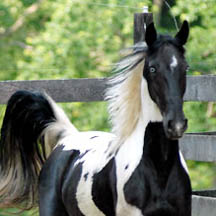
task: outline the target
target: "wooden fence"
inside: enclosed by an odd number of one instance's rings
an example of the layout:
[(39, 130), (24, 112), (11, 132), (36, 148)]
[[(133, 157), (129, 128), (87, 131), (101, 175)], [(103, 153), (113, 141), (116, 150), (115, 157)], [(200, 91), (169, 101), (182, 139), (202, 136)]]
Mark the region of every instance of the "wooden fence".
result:
[[(106, 88), (106, 78), (101, 78), (99, 79), (81, 79), (59, 80), (47, 80), (25, 81), (4, 81), (0, 82), (0, 104), (5, 104), (11, 95), (13, 93), (18, 90), (35, 90), (46, 91), (56, 102), (74, 102), (81, 101), (79, 102), (104, 101), (104, 91)], [(200, 133), (186, 134), (180, 141), (180, 147), (185, 158), (189, 160), (212, 162), (216, 162), (216, 132), (209, 133)], [(208, 76), (187, 76), (187, 86), (184, 101), (201, 101), (203, 102), (216, 101), (216, 76), (210, 75)], [(216, 216), (216, 190), (201, 191), (193, 191), (192, 216)], [(152, 13), (141, 13), (135, 14), (134, 25), (134, 42), (138, 42), (144, 39), (144, 26), (152, 22)]]

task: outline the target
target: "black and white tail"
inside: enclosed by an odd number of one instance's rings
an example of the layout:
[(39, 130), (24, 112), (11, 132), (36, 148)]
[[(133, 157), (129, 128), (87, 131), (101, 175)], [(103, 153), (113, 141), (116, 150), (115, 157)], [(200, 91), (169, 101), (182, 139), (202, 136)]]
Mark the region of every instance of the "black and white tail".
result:
[(48, 155), (53, 149), (57, 143), (59, 135), (63, 132), (71, 133), (77, 131), (70, 122), (61, 108), (47, 95), (38, 92), (18, 91), (9, 99), (5, 114), (1, 131), (0, 148), (0, 207), (5, 207), (16, 206), (24, 208), (30, 208), (36, 205), (38, 200), (37, 190), (38, 182), (38, 176), (41, 168)]

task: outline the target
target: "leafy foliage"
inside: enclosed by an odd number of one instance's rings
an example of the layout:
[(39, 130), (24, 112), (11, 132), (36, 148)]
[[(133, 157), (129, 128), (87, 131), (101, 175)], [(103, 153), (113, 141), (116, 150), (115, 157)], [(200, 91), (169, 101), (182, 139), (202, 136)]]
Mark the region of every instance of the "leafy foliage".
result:
[(187, 19), (191, 24), (190, 38), (190, 42), (188, 45), (188, 56), (193, 73), (197, 74), (212, 73), (216, 73), (215, 59), (216, 59), (215, 51), (214, 47), (216, 47), (216, 42), (215, 38), (216, 32), (216, 18), (215, 20), (216, 7), (215, 2), (211, 0), (184, 0), (186, 1), (177, 0), (175, 5), (172, 10), (175, 15), (179, 16), (181, 20)]

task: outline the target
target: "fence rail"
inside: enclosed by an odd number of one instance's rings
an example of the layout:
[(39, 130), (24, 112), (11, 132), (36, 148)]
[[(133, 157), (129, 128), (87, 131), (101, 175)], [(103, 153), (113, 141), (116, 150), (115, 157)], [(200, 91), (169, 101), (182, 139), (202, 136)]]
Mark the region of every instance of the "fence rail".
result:
[[(0, 82), (0, 104), (5, 104), (10, 96), (16, 91), (21, 89), (26, 90), (38, 90), (47, 92), (55, 101), (60, 102), (75, 102), (79, 101), (81, 102), (100, 101), (104, 101), (104, 93), (107, 86), (106, 84), (107, 78), (101, 78), (99, 79), (80, 79), (58, 80), (44, 80), (22, 81), (4, 81)], [(206, 161), (211, 162), (216, 161), (216, 133), (204, 133), (200, 134), (193, 133), (195, 134), (186, 134), (180, 142), (180, 147), (186, 159), (191, 160), (202, 161)], [(185, 97), (185, 101), (216, 101), (216, 94), (212, 93), (216, 91), (216, 76), (187, 76), (187, 85)], [(212, 92), (211, 94), (208, 92)]]
[[(0, 81), (0, 104), (5, 104), (12, 93), (19, 89), (28, 90), (33, 90), (37, 89), (45, 91), (53, 97), (55, 101), (60, 102), (74, 102), (78, 101), (82, 102), (99, 101), (104, 100), (104, 92), (107, 86), (106, 83), (107, 78), (100, 78), (96, 79), (76, 79), (54, 80), (44, 80), (22, 81)], [(187, 88), (184, 99), (186, 101), (202, 101), (206, 102), (211, 101), (216, 101), (216, 76), (210, 75), (206, 75), (204, 76), (187, 76)]]
[(216, 214), (216, 198), (210, 197), (197, 196), (195, 195), (192, 200), (192, 216), (215, 216)]
[(44, 91), (50, 95), (57, 102), (74, 102), (81, 101), (79, 102), (99, 101), (103, 100), (104, 91), (106, 87), (105, 77), (98, 79), (79, 79), (57, 80), (44, 80), (22, 81), (0, 81), (0, 104), (5, 104), (8, 100), (11, 95), (16, 91), (21, 89), (24, 90), (37, 90)]

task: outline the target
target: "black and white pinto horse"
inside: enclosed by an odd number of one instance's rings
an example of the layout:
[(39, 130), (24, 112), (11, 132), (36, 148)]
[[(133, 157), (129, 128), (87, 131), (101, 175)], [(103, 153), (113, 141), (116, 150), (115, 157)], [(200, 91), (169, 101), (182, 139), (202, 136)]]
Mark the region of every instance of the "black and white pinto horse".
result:
[(183, 96), (185, 91), (187, 63), (184, 57), (184, 50), (183, 46), (187, 40), (189, 32), (189, 24), (185, 21), (176, 36), (158, 35), (152, 22), (146, 29), (146, 43), (141, 43), (132, 48), (132, 53), (122, 59), (116, 66), (116, 74), (109, 80), (110, 88), (106, 91), (106, 96), (109, 102), (109, 110), (113, 127), (113, 133), (97, 132), (79, 132), (71, 123), (61, 108), (46, 94), (24, 91), (18, 91), (11, 97), (8, 103), (1, 131), (0, 152), (0, 197), (1, 207), (18, 206), (22, 208), (30, 208), (39, 204), (40, 216), (164, 216), (191, 216), (191, 186), (185, 162), (179, 150), (178, 140), (183, 134), (187, 127), (187, 121), (184, 116), (183, 109)]

